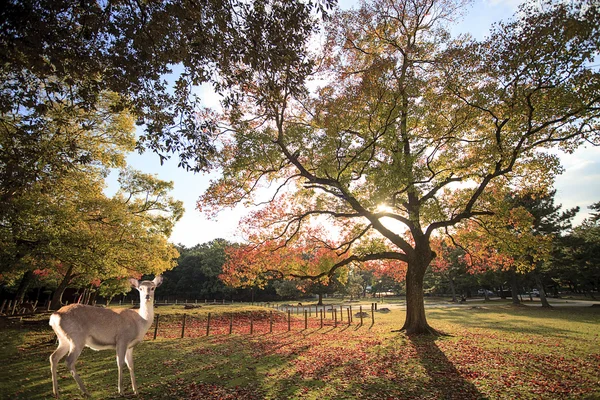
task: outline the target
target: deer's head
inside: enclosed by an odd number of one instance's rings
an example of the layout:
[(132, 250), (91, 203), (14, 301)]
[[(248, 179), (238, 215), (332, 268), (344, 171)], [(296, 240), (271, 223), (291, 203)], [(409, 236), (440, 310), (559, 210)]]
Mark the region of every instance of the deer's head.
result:
[(154, 280), (150, 281), (144, 281), (140, 282), (136, 279), (130, 277), (129, 281), (133, 287), (137, 289), (140, 293), (140, 298), (142, 302), (145, 299), (146, 302), (153, 302), (155, 289), (161, 285), (163, 280), (162, 276), (157, 275)]

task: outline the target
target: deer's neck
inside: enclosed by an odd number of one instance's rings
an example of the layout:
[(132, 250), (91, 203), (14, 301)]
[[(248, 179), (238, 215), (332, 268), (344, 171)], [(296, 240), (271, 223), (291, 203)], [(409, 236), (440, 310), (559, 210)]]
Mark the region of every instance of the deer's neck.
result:
[(139, 314), (147, 323), (151, 324), (154, 318), (153, 301), (148, 302), (143, 299), (140, 304), (140, 307), (138, 311)]

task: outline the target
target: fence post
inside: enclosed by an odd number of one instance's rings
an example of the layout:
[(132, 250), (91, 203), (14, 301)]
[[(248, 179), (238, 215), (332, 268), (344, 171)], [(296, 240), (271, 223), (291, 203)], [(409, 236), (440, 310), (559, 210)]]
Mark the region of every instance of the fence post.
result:
[(351, 323), (351, 312), (350, 308), (347, 309), (348, 315), (348, 325), (352, 324)]
[(251, 312), (250, 314), (250, 335), (254, 334), (253, 333), (253, 316)]
[(372, 324), (371, 326), (375, 325), (374, 324), (374, 313), (376, 308), (376, 304), (375, 302), (371, 310)]
[(323, 328), (323, 310), (321, 310), (320, 315), (320, 327)]
[(233, 324), (234, 314), (232, 313), (230, 317), (229, 330), (229, 335), (233, 334), (232, 333)]
[(353, 322), (352, 307), (350, 304), (349, 308), (350, 316), (350, 321), (348, 322), (352, 323)]
[(334, 321), (334, 326), (336, 329), (337, 325), (337, 308), (335, 308), (333, 309)]
[(303, 329), (307, 330), (308, 326), (308, 311), (306, 310), (304, 310), (305, 324), (305, 328)]
[(343, 307), (344, 306), (340, 305), (340, 322), (343, 322)]
[(359, 312), (360, 318), (360, 326), (364, 325), (363, 324), (363, 313), (362, 306), (361, 304)]
[(211, 313), (209, 311), (207, 318), (206, 335), (207, 336), (209, 336), (210, 326)]
[(287, 312), (288, 320), (288, 332), (291, 331), (291, 320), (290, 311), (288, 308)]
[(273, 331), (273, 313), (271, 310), (270, 312), (269, 320), (270, 324), (270, 333), (274, 332)]
[(186, 323), (186, 316), (188, 315), (184, 314), (183, 313), (182, 325), (181, 338), (184, 338), (185, 327)]
[(159, 323), (159, 314), (156, 314), (155, 327), (154, 331), (154, 335), (153, 340), (156, 340), (157, 336), (157, 334)]

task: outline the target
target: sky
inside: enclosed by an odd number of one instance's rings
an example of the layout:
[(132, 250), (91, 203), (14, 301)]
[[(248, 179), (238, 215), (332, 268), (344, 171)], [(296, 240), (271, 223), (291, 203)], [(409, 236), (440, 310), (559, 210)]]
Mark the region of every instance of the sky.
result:
[[(130, 154), (127, 160), (130, 167), (149, 173), (156, 174), (160, 179), (174, 182), (173, 197), (184, 202), (186, 211), (183, 217), (175, 226), (170, 238), (171, 242), (189, 247), (218, 238), (223, 238), (238, 242), (242, 239), (235, 234), (240, 218), (249, 211), (240, 206), (232, 210), (223, 210), (217, 220), (209, 220), (196, 209), (196, 202), (202, 193), (208, 188), (210, 180), (217, 178), (217, 174), (191, 173), (177, 167), (177, 156), (161, 166), (157, 155), (148, 151), (141, 155), (137, 153)], [(600, 148), (591, 146), (580, 148), (572, 154), (559, 156), (565, 171), (555, 181), (556, 194), (555, 203), (562, 204), (564, 209), (579, 206), (581, 210), (574, 222), (578, 225), (589, 213), (588, 205), (600, 201)], [(453, 34), (468, 32), (477, 39), (483, 39), (494, 22), (512, 17), (521, 0), (476, 0), (465, 9), (464, 17), (452, 29)], [(200, 89), (204, 99), (204, 106), (218, 106), (218, 98), (206, 87)], [(357, 0), (338, 0), (341, 8), (351, 8), (357, 4)], [(117, 177), (113, 174), (108, 181), (108, 192), (114, 191)]]

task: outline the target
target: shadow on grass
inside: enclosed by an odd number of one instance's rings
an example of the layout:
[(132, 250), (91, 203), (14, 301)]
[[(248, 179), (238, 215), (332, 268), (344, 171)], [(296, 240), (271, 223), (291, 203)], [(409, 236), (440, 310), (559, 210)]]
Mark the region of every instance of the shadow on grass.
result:
[(427, 392), (431, 393), (435, 393), (437, 399), (453, 399), (460, 400), (481, 399), (485, 398), (472, 383), (464, 379), (454, 365), (439, 348), (436, 343), (439, 337), (427, 335), (407, 335), (409, 341), (413, 344), (420, 362), (426, 373), (430, 379), (428, 385)]

